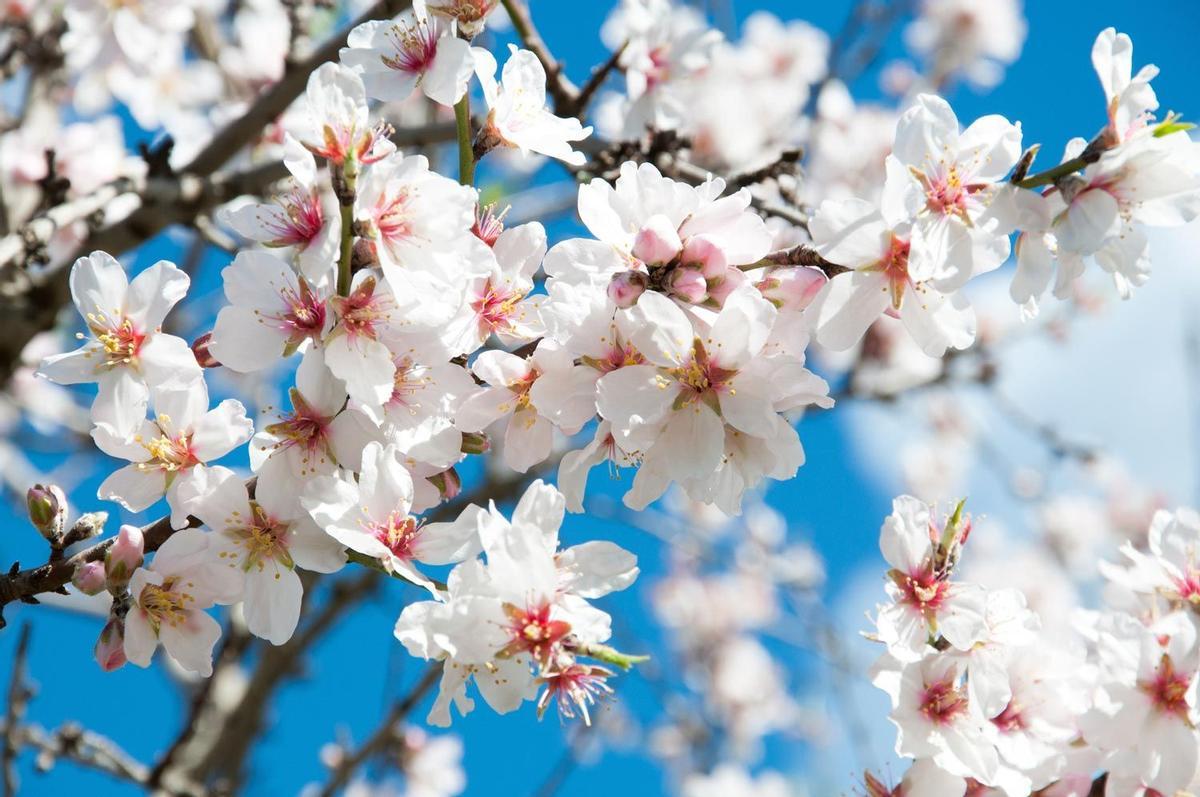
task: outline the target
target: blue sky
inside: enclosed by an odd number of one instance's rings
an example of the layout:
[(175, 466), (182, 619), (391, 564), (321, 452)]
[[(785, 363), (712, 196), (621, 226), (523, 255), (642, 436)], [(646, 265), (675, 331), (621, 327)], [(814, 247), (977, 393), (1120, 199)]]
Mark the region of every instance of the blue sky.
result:
[[(1068, 137), (1092, 135), (1103, 123), (1103, 99), (1088, 58), (1095, 34), (1110, 24), (1133, 36), (1136, 66), (1153, 61), (1163, 70), (1155, 85), (1164, 108), (1200, 116), (1200, 88), (1196, 83), (1196, 41), (1200, 39), (1200, 9), (1193, 0), (1059, 2), (1032, 0), (1026, 10), (1030, 27), (1022, 59), (1008, 68), (1006, 82), (986, 95), (960, 88), (950, 98), (963, 122), (990, 112), (1023, 122), (1027, 143), (1041, 141), (1046, 161), (1056, 158)], [(316, 753), (338, 728), (360, 739), (424, 665), (407, 657), (390, 635), (398, 610), (417, 595), (393, 584), (319, 645), (305, 679), (283, 691), (269, 714), (269, 732), (255, 756), (252, 795), (286, 795), (324, 775)], [(9, 606), (5, 614), (11, 626), (0, 634), (0, 683), (6, 683), (18, 624), (35, 619), (30, 670), (39, 687), (30, 718), (49, 727), (71, 718), (113, 737), (141, 760), (151, 760), (176, 728), (182, 709), (177, 691), (160, 668), (101, 673), (90, 658), (98, 620), (43, 607)], [(836, 413), (815, 413), (800, 425), (809, 461), (794, 481), (774, 487), (768, 500), (788, 517), (793, 537), (811, 541), (828, 562), (828, 599), (835, 600), (859, 565), (876, 560), (876, 529), (890, 502)], [(467, 740), (468, 795), (529, 795), (562, 754), (564, 731), (552, 717), (539, 724), (531, 710), (501, 718), (482, 707), (453, 728)], [(597, 33), (609, 4), (533, 0), (533, 14), (554, 51), (567, 54), (568, 72), (578, 80), (605, 55)], [(663, 774), (635, 748), (613, 750), (573, 774), (562, 794), (597, 797), (619, 790), (649, 797), (666, 793)], [(639, 553), (644, 571), (642, 587), (648, 588), (662, 568), (662, 545), (645, 534), (608, 520), (578, 516), (566, 522), (564, 544), (605, 536)], [(35, 775), (25, 755), (22, 795), (54, 795), (87, 791), (116, 797), (134, 792), (104, 777), (61, 764), (50, 776)], [(833, 33), (839, 28), (851, 4), (845, 0), (820, 2), (735, 2), (739, 19), (757, 8), (807, 20)], [(636, 588), (601, 602), (614, 615), (619, 643), (622, 630), (657, 653), (661, 642), (648, 621), (643, 590)], [(0, 564), (20, 558), (27, 567), (45, 555), (35, 536), (7, 506), (0, 508)], [(652, 718), (658, 710), (653, 690), (634, 674), (617, 683), (621, 700), (638, 718)], [(787, 773), (803, 772), (808, 752), (787, 741), (770, 745), (765, 763)], [(821, 693), (829, 676), (794, 652), (776, 651), (796, 669), (796, 682)], [(162, 237), (137, 259), (140, 268), (161, 257), (179, 257), (179, 246)], [(223, 256), (208, 256), (198, 281), (200, 290), (215, 288)], [(99, 477), (81, 483), (72, 498), (84, 509), (99, 508), (92, 496)], [(853, 86), (859, 97), (878, 98), (874, 71)], [(895, 451), (882, 445), (869, 456), (889, 459)], [(886, 54), (902, 55), (902, 46), (894, 36)], [(849, 789), (849, 772), (834, 789)], [(618, 490), (594, 482), (606, 494)]]

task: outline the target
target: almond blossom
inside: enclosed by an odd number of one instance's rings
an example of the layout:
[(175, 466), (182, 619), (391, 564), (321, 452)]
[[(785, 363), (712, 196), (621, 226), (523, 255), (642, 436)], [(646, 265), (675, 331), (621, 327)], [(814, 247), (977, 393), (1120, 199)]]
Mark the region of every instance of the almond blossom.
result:
[(470, 45), (457, 36), (454, 22), (429, 14), (424, 3), (417, 0), (410, 9), (392, 21), (367, 21), (352, 30), (339, 56), (342, 63), (360, 72), (368, 96), (388, 102), (405, 101), (418, 87), (430, 100), (451, 107), (465, 94), (474, 66)]
[(341, 220), (333, 193), (321, 190), (315, 157), (289, 133), (284, 136), (284, 163), (293, 178), (292, 190), (268, 203), (251, 203), (223, 212), (222, 219), (240, 235), (272, 248), (295, 247), (300, 274), (317, 287), (332, 283), (334, 275), (332, 266), (336, 258), (341, 234)]
[[(662, 495), (671, 481), (678, 481), (700, 500), (713, 500), (728, 511), (736, 512), (743, 490), (756, 484), (764, 475), (786, 479), (804, 460), (796, 431), (776, 414), (798, 380), (807, 384), (809, 373), (802, 368), (784, 374), (758, 368), (756, 359), (767, 343), (778, 311), (754, 291), (742, 291), (731, 296), (709, 327), (697, 328), (676, 304), (660, 294), (646, 293), (629, 311), (632, 342), (646, 363), (623, 366), (603, 376), (598, 383), (597, 406), (602, 416), (611, 422), (615, 439), (624, 450), (642, 452), (642, 461), (625, 504), (639, 510)], [(738, 480), (718, 468), (723, 463), (737, 468)]]
[(257, 371), (277, 363), (281, 358), (320, 343), (332, 325), (333, 315), (327, 302), (333, 282), (327, 280), (324, 287), (318, 287), (278, 257), (265, 252), (243, 251), (222, 272), (225, 296), (229, 304), (218, 312), (208, 351), (222, 364), (241, 373)]
[(86, 342), (76, 351), (46, 357), (37, 373), (59, 384), (97, 382), (99, 391), (91, 409), (93, 422), (107, 424), (116, 436), (129, 436), (145, 418), (151, 387), (185, 386), (200, 378), (200, 370), (186, 341), (160, 331), (166, 315), (188, 290), (189, 277), (169, 262), (159, 261), (129, 282), (122, 266), (107, 253), (97, 252), (76, 261), (70, 273), (71, 296), (88, 332), (76, 336)]
[(993, 211), (992, 204), (1001, 187), (998, 183), (1009, 173), (1021, 155), (1021, 128), (996, 115), (982, 117), (960, 132), (958, 119), (945, 99), (922, 93), (898, 121), (892, 155), (887, 159), (887, 177), (882, 198), (883, 213), (890, 223), (911, 219), (909, 267), (948, 288), (960, 288), (970, 277), (996, 269), (1009, 256), (1008, 234), (1016, 222)]
[(358, 74), (348, 67), (335, 63), (324, 63), (313, 72), (308, 82), (306, 92), (307, 116), (304, 126), (296, 130), (297, 137), (303, 145), (313, 153), (338, 166), (347, 162), (369, 164), (382, 159), (395, 151), (395, 147), (386, 137), (386, 125), (370, 125), (364, 85)]
[(576, 370), (568, 353), (544, 340), (530, 356), (522, 357), (502, 351), (485, 351), (476, 358), (470, 370), (486, 384), (464, 401), (457, 411), (455, 423), (463, 432), (481, 432), (494, 423), (505, 421), (503, 461), (513, 470), (524, 472), (547, 458), (553, 442), (553, 431), (556, 426), (568, 434), (573, 434), (594, 416), (594, 380)]
[(161, 643), (168, 655), (186, 670), (206, 677), (212, 674), (212, 651), (221, 633), (221, 627), (205, 610), (218, 603), (231, 603), (241, 591), (241, 578), (215, 563), (211, 557), (210, 536), (196, 529), (187, 529), (174, 534), (158, 549), (150, 566), (138, 568), (133, 574), (129, 585), (132, 601), (124, 626), (124, 651), (128, 661), (142, 667), (149, 667), (156, 648)]
[(837, 351), (852, 347), (883, 312), (898, 317), (926, 355), (940, 357), (949, 348), (964, 349), (975, 339), (975, 314), (965, 299), (936, 278), (928, 260), (922, 266), (913, 261), (912, 226), (907, 222), (894, 223), (868, 202), (854, 199), (837, 202), (830, 200), (822, 203), (810, 222), (814, 243), (823, 257), (852, 271), (832, 277), (813, 302), (817, 341)]
[(364, 450), (358, 480), (329, 475), (316, 481), (302, 502), (314, 522), (327, 534), (349, 549), (378, 560), (386, 570), (437, 593), (434, 583), (414, 566), (418, 562), (433, 565), (454, 564), (476, 556), (480, 549), (478, 526), (484, 510), (470, 504), (453, 523), (426, 523), (410, 514), (413, 500), (413, 479), (402, 463), (397, 448), (372, 442)]
[(472, 49), (476, 73), (483, 87), (485, 99), (489, 110), (486, 127), (480, 135), (495, 144), (516, 148), (526, 154), (533, 152), (555, 158), (573, 166), (582, 166), (587, 159), (583, 153), (573, 149), (572, 144), (589, 137), (592, 127), (583, 127), (578, 119), (558, 117), (546, 108), (546, 76), (544, 67), (533, 53), (510, 44), (510, 56), (503, 69), (500, 80), (495, 79), (498, 66), (495, 56), (480, 47)]
[(97, 494), (100, 499), (115, 501), (134, 513), (144, 510), (166, 495), (171, 511), (171, 525), (182, 528), (193, 511), (193, 481), (204, 478), (205, 463), (218, 459), (250, 440), (254, 432), (253, 422), (246, 417), (243, 405), (237, 399), (227, 399), (210, 410), (208, 392), (203, 380), (199, 379), (191, 385), (181, 388), (161, 388), (154, 391), (154, 418), (146, 420), (131, 437), (123, 437), (105, 422), (98, 423), (91, 434), (97, 447), (111, 456), (128, 460), (130, 464), (113, 473), (100, 486)]
[(193, 512), (213, 533), (209, 535), (208, 556), (211, 564), (237, 576), (244, 584), (239, 596), (243, 603), (247, 628), (255, 635), (279, 646), (291, 638), (300, 616), (303, 587), (296, 567), (322, 573), (336, 572), (345, 564), (345, 553), (341, 544), (318, 529), (304, 513), (298, 511), (290, 486), (273, 479), (258, 479), (251, 498), (243, 479), (227, 468), (217, 467), (208, 470), (194, 486)]
[(986, 637), (986, 592), (975, 584), (950, 582), (948, 575), (971, 524), (957, 513), (943, 523), (936, 523), (929, 506), (910, 496), (901, 496), (893, 501), (893, 510), (881, 527), (879, 544), (885, 558), (890, 565), (888, 591), (893, 603), (880, 609), (876, 622), (880, 639), (887, 645), (890, 654), (901, 661), (915, 661), (923, 656), (928, 644), (940, 636), (958, 650), (967, 651)]
[(684, 303), (718, 306), (744, 279), (739, 267), (757, 262), (771, 250), (771, 236), (761, 218), (749, 210), (751, 196), (745, 189), (723, 198), (725, 182), (717, 177), (695, 187), (664, 177), (653, 165), (625, 162), (614, 185), (595, 179), (579, 188), (578, 209), (581, 220), (598, 240), (570, 239), (553, 247), (546, 255), (545, 270), (556, 281), (605, 287), (620, 274), (631, 271), (644, 275), (648, 289), (666, 293)]
[(439, 695), (427, 719), (435, 725), (449, 725), (451, 702), (464, 715), (474, 707), (466, 692), (467, 682), (473, 679), (490, 706), (500, 714), (514, 709), (536, 692), (535, 667), (542, 669), (542, 682), (584, 711), (603, 674), (574, 663), (575, 652), (588, 656), (589, 646), (601, 645), (610, 635), (610, 617), (587, 602), (630, 585), (638, 574), (635, 557), (610, 543), (597, 541), (559, 551), (558, 530), (565, 512), (562, 494), (538, 480), (527, 489), (508, 521), (492, 506), (478, 524), (486, 564), (474, 559), (457, 566), (448, 579), (446, 602), (429, 601), (407, 605), (396, 624), (396, 636), (414, 656), (445, 660)]

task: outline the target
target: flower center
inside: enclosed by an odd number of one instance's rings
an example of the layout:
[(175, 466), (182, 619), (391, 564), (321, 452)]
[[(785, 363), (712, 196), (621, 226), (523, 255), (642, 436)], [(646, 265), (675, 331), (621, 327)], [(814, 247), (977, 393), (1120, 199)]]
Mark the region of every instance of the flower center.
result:
[(481, 326), (487, 331), (500, 331), (510, 329), (512, 325), (510, 319), (524, 295), (495, 286), (489, 278), (479, 298), (472, 302), (471, 306), (477, 315)]
[(175, 589), (177, 583), (172, 579), (167, 579), (162, 585), (146, 584), (139, 595), (138, 604), (157, 634), (163, 623), (176, 628), (185, 622), (189, 604), (194, 602), (194, 598), (187, 592)]
[(330, 300), (339, 316), (342, 329), (352, 338), (362, 336), (376, 341), (378, 333), (377, 327), (388, 321), (392, 303), (387, 295), (375, 296), (376, 282), (374, 277), (367, 277), (353, 293), (346, 297), (334, 297)]
[(297, 388), (292, 387), (289, 392), (293, 408), (292, 412), (282, 417), (280, 421), (267, 426), (265, 430), (280, 439), (275, 445), (276, 450), (297, 447), (304, 449), (306, 456), (311, 457), (319, 454), (333, 459), (328, 440), (329, 425), (332, 419), (321, 414), (311, 406)]
[(1163, 653), (1153, 681), (1140, 683), (1139, 688), (1149, 696), (1155, 708), (1161, 713), (1175, 716), (1185, 721), (1189, 720), (1190, 707), (1187, 701), (1187, 695), (1193, 674), (1176, 671), (1170, 655)]
[(555, 649), (571, 631), (571, 625), (564, 621), (551, 619), (551, 606), (545, 602), (536, 606), (521, 608), (513, 604), (504, 604), (503, 609), (509, 621), (506, 627), (510, 635), (510, 643), (497, 654), (501, 658), (509, 657), (525, 651), (542, 663), (547, 663)]
[(437, 53), (438, 45), (438, 33), (435, 26), (423, 20), (419, 20), (415, 25), (393, 25), (387, 33), (395, 54), (381, 57), (382, 62), (391, 69), (416, 75), (423, 74), (431, 65)]
[(537, 679), (546, 687), (538, 700), (537, 707), (539, 719), (543, 715), (551, 700), (556, 701), (560, 718), (572, 719), (580, 715), (586, 724), (590, 725), (590, 708), (597, 700), (612, 694), (613, 690), (606, 682), (613, 672), (601, 666), (573, 663), (548, 669)]
[(1014, 701), (1010, 701), (1003, 711), (991, 720), (994, 725), (1001, 731), (1005, 733), (1013, 733), (1024, 729), (1026, 725), (1020, 709)]
[(324, 212), (317, 192), (296, 188), (289, 194), (278, 199), (279, 207), (262, 220), (264, 224), (274, 237), (265, 245), (278, 246), (307, 245), (320, 234), (324, 226)]
[(99, 367), (111, 369), (122, 366), (136, 366), (138, 354), (146, 336), (138, 330), (130, 319), (123, 317), (118, 321), (109, 318), (101, 309), (97, 308), (96, 312), (86, 315), (86, 323), (93, 336), (100, 345), (104, 360)]
[(166, 416), (159, 415), (156, 422), (161, 434), (147, 441), (139, 435), (135, 437), (135, 441), (142, 445), (150, 455), (150, 460), (135, 464), (139, 471), (151, 471), (160, 470), (170, 474), (184, 470), (198, 464), (199, 460), (191, 449), (191, 434), (184, 432), (171, 436), (163, 427), (170, 427), (170, 419)]
[(382, 198), (381, 204), (377, 206), (374, 216), (375, 225), (379, 235), (385, 241), (402, 241), (413, 237), (413, 230), (410, 216), (409, 205), (413, 196), (409, 188), (401, 188), (398, 192), (390, 196)]
[(951, 681), (947, 680), (927, 685), (921, 696), (920, 711), (933, 724), (948, 725), (967, 710), (967, 698), (956, 689)]
[(383, 522), (375, 524), (371, 530), (377, 540), (381, 542), (396, 557), (403, 560), (410, 560), (414, 559), (413, 546), (420, 535), (421, 525), (416, 519), (404, 513), (392, 511)]

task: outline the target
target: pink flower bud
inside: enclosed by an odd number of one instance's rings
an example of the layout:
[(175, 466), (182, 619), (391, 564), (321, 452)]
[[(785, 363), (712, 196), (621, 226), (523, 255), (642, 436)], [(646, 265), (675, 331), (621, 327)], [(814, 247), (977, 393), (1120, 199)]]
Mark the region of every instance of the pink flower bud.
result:
[(121, 591), (127, 585), (133, 573), (143, 563), (144, 541), (141, 529), (132, 525), (123, 525), (120, 530), (117, 539), (105, 555), (105, 569), (110, 591)]
[(428, 481), (438, 489), (439, 493), (443, 500), (451, 500), (458, 496), (461, 492), (462, 486), (460, 476), (454, 468), (447, 469), (447, 470), (429, 477)]
[(467, 454), (482, 454), (487, 452), (491, 448), (489, 439), (486, 434), (475, 432), (462, 433), (461, 452)]
[(688, 268), (676, 268), (671, 273), (669, 280), (669, 294), (681, 300), (693, 304), (698, 304), (704, 301), (708, 293), (707, 281), (699, 270)]
[(686, 266), (699, 269), (705, 277), (710, 279), (720, 277), (727, 271), (728, 265), (724, 252), (715, 243), (703, 236), (695, 236), (690, 238), (684, 247), (680, 259), (682, 264)]
[(828, 280), (823, 271), (812, 267), (785, 267), (771, 270), (756, 286), (762, 295), (780, 309), (801, 310), (808, 306)]
[(659, 265), (671, 262), (680, 252), (683, 246), (675, 227), (666, 216), (660, 214), (651, 217), (636, 235), (632, 250), (633, 255), (647, 265)]
[(211, 353), (209, 349), (212, 337), (212, 332), (207, 332), (197, 338), (192, 344), (191, 348), (198, 364), (203, 368), (212, 368), (221, 366), (221, 364)]
[(96, 595), (105, 589), (106, 583), (105, 564), (99, 561), (84, 562), (76, 568), (72, 578), (72, 583), (75, 588), (86, 595)]
[(44, 537), (54, 545), (61, 544), (65, 527), (67, 508), (67, 499), (62, 490), (56, 485), (45, 485), (37, 484), (27, 490), (27, 505), (30, 521)]
[(124, 647), (124, 619), (110, 616), (109, 620), (101, 631), (94, 650), (95, 657), (102, 670), (109, 672), (122, 667), (126, 662)]
[(646, 273), (630, 270), (622, 272), (613, 275), (607, 290), (609, 297), (618, 308), (626, 309), (634, 305), (647, 288), (648, 281)]

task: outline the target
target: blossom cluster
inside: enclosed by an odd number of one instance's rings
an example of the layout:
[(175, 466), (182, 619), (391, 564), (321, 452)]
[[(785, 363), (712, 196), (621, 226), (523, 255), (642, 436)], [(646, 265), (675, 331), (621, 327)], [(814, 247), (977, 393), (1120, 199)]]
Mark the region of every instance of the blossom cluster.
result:
[(1200, 519), (1193, 510), (1158, 511), (1151, 522), (1145, 552), (1126, 542), (1124, 564), (1100, 564), (1109, 584), (1104, 611), (1076, 613), (1067, 630), (1043, 628), (1039, 615), (1027, 607), (1024, 592), (1015, 588), (988, 589), (975, 582), (954, 578), (972, 528), (961, 502), (947, 518), (912, 496), (901, 496), (881, 528), (880, 547), (889, 565), (887, 589), (890, 601), (878, 609), (873, 637), (887, 649), (873, 667), (873, 682), (891, 697), (891, 720), (898, 730), (896, 754), (915, 761), (894, 792), (868, 774), (868, 794), (941, 795), (970, 794), (1091, 794), (1094, 772), (1107, 772), (1106, 795), (1173, 794), (1196, 786), (1200, 753), (1196, 699), (1200, 665), (1195, 608), (1195, 551), (1200, 541)]
[[(74, 260), (68, 286), (82, 323), (77, 350), (42, 357), (36, 373), (57, 385), (96, 384), (85, 424), (97, 450), (122, 463), (101, 482), (97, 497), (137, 514), (166, 502), (165, 520), (146, 529), (129, 524), (73, 571), (77, 590), (111, 598), (95, 656), (103, 668), (150, 664), (159, 645), (184, 670), (208, 677), (222, 628), (212, 607), (239, 604), (249, 634), (281, 646), (296, 634), (310, 574), (364, 565), (412, 585), (422, 598), (403, 607), (393, 634), (410, 655), (441, 665), (440, 690), (427, 719), (438, 726), (474, 709), (474, 691), (498, 714), (533, 703), (588, 723), (616, 673), (642, 660), (611, 647), (612, 616), (591, 603), (630, 586), (640, 574), (635, 556), (607, 539), (560, 546), (562, 519), (595, 501), (594, 467), (633, 472), (623, 506), (640, 512), (673, 490), (702, 511), (745, 517), (734, 569), (714, 574), (680, 562), (656, 593), (655, 609), (738, 752), (801, 722), (779, 666), (758, 636), (809, 571), (754, 502), (771, 482), (792, 479), (806, 460), (795, 422), (808, 409), (834, 407), (829, 382), (809, 368), (810, 343), (832, 353), (859, 348), (854, 384), (873, 380), (881, 396), (938, 376), (897, 366), (975, 346), (980, 330), (967, 285), (1014, 259), (1011, 316), (1032, 319), (1048, 290), (1065, 299), (1089, 266), (1107, 273), (1124, 299), (1149, 277), (1148, 227), (1179, 226), (1200, 215), (1200, 150), (1176, 115), (1159, 118), (1151, 65), (1134, 72), (1130, 37), (1106, 29), (1091, 54), (1105, 97), (1102, 130), (1067, 144), (1060, 164), (1038, 173), (1021, 125), (991, 114), (964, 126), (937, 89), (954, 78), (990, 84), (1025, 36), (1015, 2), (925, 1), (908, 35), (932, 74), (905, 87), (900, 111), (856, 105), (829, 71), (830, 41), (810, 25), (752, 16), (740, 42), (727, 42), (693, 8), (663, 0), (622, 0), (602, 31), (622, 80), (589, 122), (585, 108), (564, 108), (560, 77), (528, 33), (500, 59), (477, 39), (498, 3), (418, 0), (394, 19), (369, 20), (351, 29), (337, 57), (311, 71), (304, 94), (250, 148), (282, 160), (281, 190), (224, 203), (205, 221), (214, 237), (235, 234), (216, 319), (190, 344), (174, 311), (192, 286), (187, 271), (163, 260), (135, 274), (102, 250)], [(1074, 620), (1074, 637), (1046, 631), (1021, 592), (957, 579), (972, 522), (960, 503), (945, 517), (914, 497), (900, 497), (880, 534), (890, 602), (878, 609), (873, 637), (886, 647), (872, 678), (890, 696), (900, 755), (916, 760), (894, 795), (1076, 793), (1104, 770), (1111, 794), (1174, 793), (1196, 780), (1197, 566), (1200, 518), (1186, 510), (1155, 516), (1147, 550), (1127, 549), (1128, 564), (1106, 566), (1110, 609)], [(166, 129), (182, 144), (166, 165), (126, 158), (116, 115), (59, 129), (57, 120), (4, 133), (0, 152), (21, 218), (34, 213), (49, 176), (67, 176), (64, 200), (186, 163), (221, 124), (282, 78), (298, 35), (280, 3), (242, 3), (214, 59), (189, 57), (201, 2), (67, 3), (62, 8), (72, 101), (85, 116), (120, 101), (143, 129)], [(518, 159), (570, 170), (582, 233), (554, 242), (541, 220), (514, 222), (473, 183), (474, 164)], [(457, 118), (459, 174), (452, 180), (435, 155), (404, 152), (392, 125), (416, 105), (435, 119)], [(71, 538), (61, 490), (31, 490), (30, 515), (57, 557), (100, 525), (93, 517)], [(257, 419), (211, 375), (266, 379), (287, 373), (286, 404)], [(686, 782), (687, 794), (784, 787), (720, 767)], [(60, 260), (84, 239), (94, 219), (54, 231), (46, 260)], [(60, 144), (54, 161), (35, 157), (52, 127)], [(39, 9), (13, 2), (8, 11), (40, 27)], [(470, 492), (470, 476), (481, 469), (494, 492)], [(805, 179), (793, 168), (801, 145), (812, 150)], [(521, 497), (506, 515), (497, 483)], [(942, 443), (961, 444), (964, 431), (947, 423)], [(669, 130), (674, 150), (644, 146)], [(872, 797), (890, 793), (871, 776)], [(105, 219), (129, 211), (113, 201)]]

